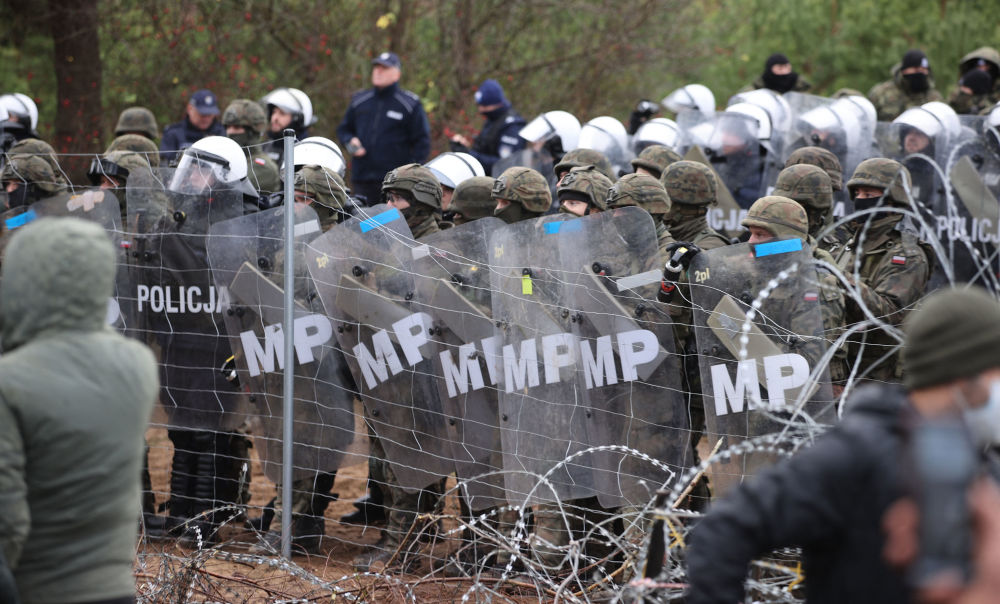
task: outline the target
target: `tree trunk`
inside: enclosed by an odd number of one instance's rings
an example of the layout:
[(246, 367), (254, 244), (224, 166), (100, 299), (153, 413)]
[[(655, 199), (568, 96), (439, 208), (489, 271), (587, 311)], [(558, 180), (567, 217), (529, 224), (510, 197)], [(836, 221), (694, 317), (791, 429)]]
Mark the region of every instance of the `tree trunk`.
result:
[[(101, 153), (105, 127), (101, 102), (102, 82), (102, 69), (99, 42), (98, 0), (49, 0), (49, 27), (54, 43), (54, 64), (57, 83), (57, 107), (53, 145), (58, 153)], [(63, 169), (74, 183), (86, 182), (85, 176), (90, 158), (79, 156), (64, 156), (59, 158)]]

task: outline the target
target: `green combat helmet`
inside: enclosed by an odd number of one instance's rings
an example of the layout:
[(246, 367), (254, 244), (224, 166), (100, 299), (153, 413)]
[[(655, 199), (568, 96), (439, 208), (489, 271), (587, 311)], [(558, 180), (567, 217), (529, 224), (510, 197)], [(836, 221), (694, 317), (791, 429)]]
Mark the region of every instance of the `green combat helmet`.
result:
[(896, 161), (885, 158), (871, 158), (860, 163), (851, 178), (847, 183), (848, 190), (853, 199), (857, 187), (868, 186), (880, 189), (886, 192), (885, 198), (894, 205), (908, 207), (909, 203), (909, 198), (906, 192), (910, 185), (910, 174), (906, 167)]
[(779, 175), (772, 195), (786, 197), (798, 202), (805, 208), (809, 218), (809, 232), (814, 236), (827, 224), (832, 220), (833, 201), (832, 196), (832, 188), (829, 176), (822, 168), (809, 164), (799, 164), (785, 168)]
[(304, 193), (316, 201), (313, 207), (319, 217), (324, 231), (334, 224), (342, 221), (347, 215), (348, 200), (345, 183), (338, 173), (317, 165), (307, 165), (302, 167), (295, 173), (293, 184), (295, 190)]
[(670, 165), (682, 159), (680, 155), (675, 151), (664, 145), (652, 145), (642, 150), (638, 157), (631, 160), (631, 163), (634, 169), (643, 168), (648, 171), (654, 178), (659, 179), (662, 175), (663, 171)]
[(40, 139), (34, 138), (28, 138), (16, 142), (7, 152), (10, 157), (16, 154), (31, 155), (38, 156), (50, 166), (56, 182), (62, 187), (69, 188), (69, 183), (57, 160), (54, 148), (48, 143)]
[(572, 168), (593, 165), (603, 174), (613, 182), (616, 178), (613, 168), (608, 158), (602, 152), (592, 149), (579, 148), (568, 152), (563, 157), (559, 163), (554, 166), (554, 172), (557, 178), (561, 178), (565, 173), (569, 172)]
[(417, 163), (412, 163), (401, 166), (392, 170), (385, 175), (382, 186), (383, 193), (391, 191), (401, 194), (411, 203), (419, 203), (430, 207), (437, 211), (441, 210), (442, 189), (438, 181), (430, 170)]
[(594, 207), (603, 210), (607, 209), (608, 192), (614, 183), (594, 165), (588, 165), (580, 167), (573, 168), (561, 179), (557, 189), (557, 196), (560, 202), (567, 199), (574, 199), (586, 202), (589, 207)]
[(646, 174), (626, 174), (609, 188), (606, 205), (608, 209), (630, 206), (637, 206), (646, 210), (656, 221), (660, 221), (663, 215), (670, 210), (670, 200), (664, 188), (658, 179)]
[(8, 182), (18, 182), (22, 185), (15, 191), (7, 194), (9, 207), (28, 205), (62, 191), (65, 187), (58, 182), (50, 165), (41, 156), (19, 154), (9, 156), (0, 175), (0, 182), (5, 190)]
[(835, 192), (843, 190), (843, 170), (840, 161), (834, 153), (824, 148), (813, 146), (799, 148), (791, 153), (783, 168), (786, 168), (794, 165), (807, 164), (819, 167), (825, 171), (830, 179), (832, 188)]
[(91, 184), (99, 187), (102, 183), (102, 177), (106, 177), (116, 185), (111, 190), (118, 200), (123, 219), (126, 213), (126, 186), (130, 176), (150, 171), (150, 165), (142, 154), (125, 150), (117, 150), (108, 152), (92, 161), (88, 174)]
[(672, 203), (691, 206), (707, 206), (717, 204), (717, 181), (710, 167), (700, 163), (686, 160), (682, 160), (674, 163), (667, 167), (662, 176), (661, 181)]
[(805, 239), (808, 235), (808, 219), (805, 209), (795, 201), (786, 197), (773, 195), (760, 198), (752, 204), (741, 224), (745, 227), (757, 227), (765, 229), (774, 235), (778, 239)]
[(117, 137), (127, 134), (137, 134), (152, 140), (158, 139), (160, 135), (158, 126), (154, 115), (149, 109), (139, 106), (135, 106), (126, 109), (122, 111), (116, 124), (114, 134)]
[(449, 209), (454, 213), (453, 221), (456, 226), (481, 218), (493, 216), (496, 204), (492, 197), (492, 190), (495, 179), (488, 176), (476, 176), (466, 179), (459, 184), (454, 191), (451, 204)]
[(492, 201), (503, 200), (511, 203), (503, 209), (497, 207), (494, 211), (494, 215), (508, 223), (513, 223), (523, 220), (534, 218), (549, 210), (552, 200), (548, 182), (540, 173), (530, 168), (517, 166), (506, 169), (494, 182), (491, 192)]
[(249, 146), (259, 141), (261, 135), (267, 124), (267, 116), (263, 108), (257, 103), (248, 99), (236, 99), (229, 104), (223, 113), (221, 121), (223, 127), (242, 127), (246, 131), (242, 134), (227, 135), (243, 147)]
[(144, 156), (152, 167), (158, 167), (160, 162), (159, 153), (158, 148), (153, 141), (143, 136), (134, 134), (124, 134), (114, 139), (106, 150), (106, 154), (116, 151), (129, 151), (138, 153)]

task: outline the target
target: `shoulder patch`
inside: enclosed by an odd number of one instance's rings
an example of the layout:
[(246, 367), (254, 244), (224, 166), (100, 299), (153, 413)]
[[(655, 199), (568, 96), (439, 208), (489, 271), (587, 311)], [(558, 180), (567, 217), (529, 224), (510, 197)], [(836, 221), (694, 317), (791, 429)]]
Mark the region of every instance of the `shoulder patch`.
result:
[(257, 157), (254, 160), (255, 163), (262, 166), (266, 164), (266, 162), (264, 158)]

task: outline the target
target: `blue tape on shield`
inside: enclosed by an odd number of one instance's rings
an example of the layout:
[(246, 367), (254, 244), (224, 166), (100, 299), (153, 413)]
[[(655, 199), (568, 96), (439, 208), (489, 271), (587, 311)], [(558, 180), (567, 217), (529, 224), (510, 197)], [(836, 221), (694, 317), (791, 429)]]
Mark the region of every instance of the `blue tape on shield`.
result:
[(578, 219), (572, 219), (574, 220), (552, 222), (544, 224), (544, 232), (547, 234), (554, 234), (572, 232), (579, 232), (582, 228), (582, 222)]
[(757, 258), (761, 257), (798, 251), (802, 251), (802, 239), (791, 239), (771, 242), (755, 245), (755, 254)]
[(23, 226), (31, 222), (37, 218), (37, 216), (33, 209), (30, 209), (25, 212), (17, 216), (5, 220), (5, 224), (8, 229), (15, 229)]
[(401, 219), (401, 215), (397, 208), (393, 208), (375, 216), (362, 221), (360, 224), (360, 229), (363, 234), (385, 225), (397, 219)]

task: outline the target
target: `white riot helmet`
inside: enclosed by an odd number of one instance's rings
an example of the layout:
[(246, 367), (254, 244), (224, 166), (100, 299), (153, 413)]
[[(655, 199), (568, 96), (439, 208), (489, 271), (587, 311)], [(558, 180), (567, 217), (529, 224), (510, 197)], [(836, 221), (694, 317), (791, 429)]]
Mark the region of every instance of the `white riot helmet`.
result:
[(1000, 103), (997, 103), (986, 116), (982, 126), (983, 130), (983, 136), (989, 149), (996, 155), (1000, 157)]
[(771, 139), (773, 134), (782, 134), (787, 132), (791, 125), (791, 109), (787, 101), (781, 94), (765, 88), (736, 94), (729, 101), (729, 106), (740, 104), (750, 104), (761, 108), (769, 115), (770, 129), (767, 139)]
[(751, 128), (753, 135), (760, 141), (769, 141), (773, 131), (770, 114), (766, 111), (756, 104), (746, 103), (737, 103), (728, 107), (722, 115), (738, 115), (748, 117), (756, 124), (756, 128)]
[(313, 112), (312, 104), (308, 96), (300, 90), (293, 88), (277, 88), (264, 96), (260, 101), (267, 106), (269, 118), (274, 106), (293, 115), (292, 127), (296, 129), (311, 126), (316, 123), (317, 119)]
[(672, 92), (664, 98), (661, 104), (674, 113), (678, 114), (685, 110), (696, 110), (708, 118), (714, 114), (716, 106), (714, 95), (709, 88), (700, 84), (689, 84)]
[[(316, 136), (312, 136), (295, 143), (293, 150), (294, 161), (293, 165), (295, 169), (304, 165), (317, 165), (335, 172), (342, 177), (346, 174), (346, 164), (343, 154), (338, 145), (328, 138)], [(284, 169), (284, 158), (280, 168)]]
[(802, 114), (798, 128), (811, 144), (831, 148), (830, 144), (816, 138), (821, 136), (813, 133), (832, 134), (845, 137), (838, 142), (848, 151), (867, 148), (871, 143), (871, 138), (877, 118), (876, 110), (873, 104), (864, 97), (853, 95), (849, 95), (837, 99), (827, 105), (821, 105)]
[(3, 119), (8, 119), (11, 115), (16, 116), (21, 123), (30, 122), (30, 130), (36, 130), (38, 121), (38, 110), (36, 105), (32, 99), (26, 95), (19, 93), (10, 93), (0, 96), (0, 104), (5, 108), (8, 116)]
[(681, 130), (675, 121), (665, 118), (656, 118), (642, 124), (636, 132), (632, 140), (633, 151), (637, 154), (647, 147), (654, 145), (663, 145), (676, 151), (680, 147), (681, 139)]
[(230, 138), (222, 136), (210, 136), (198, 140), (184, 151), (168, 188), (172, 191), (190, 195), (200, 195), (215, 189), (235, 189), (253, 197), (259, 197), (258, 193), (248, 181), (246, 157), (240, 145)]
[(549, 111), (536, 117), (518, 132), (519, 136), (531, 144), (559, 137), (563, 153), (577, 148), (581, 127), (576, 117), (566, 111)]
[(892, 124), (900, 126), (903, 136), (908, 128), (915, 128), (934, 141), (939, 148), (948, 144), (950, 138), (958, 135), (961, 129), (961, 124), (956, 112), (948, 105), (942, 102), (934, 101), (907, 110), (894, 120)]
[(600, 116), (590, 120), (582, 127), (576, 148), (594, 149), (603, 153), (614, 163), (614, 158), (622, 157), (628, 147), (627, 141), (628, 137), (626, 128), (619, 119), (609, 116)]
[(432, 159), (424, 166), (432, 172), (442, 186), (454, 189), (463, 181), (476, 176), (485, 176), (485, 172), (480, 162), (474, 157), (469, 154), (461, 152), (445, 152)]

